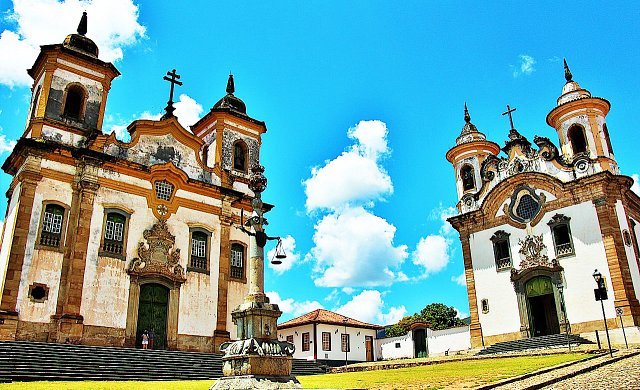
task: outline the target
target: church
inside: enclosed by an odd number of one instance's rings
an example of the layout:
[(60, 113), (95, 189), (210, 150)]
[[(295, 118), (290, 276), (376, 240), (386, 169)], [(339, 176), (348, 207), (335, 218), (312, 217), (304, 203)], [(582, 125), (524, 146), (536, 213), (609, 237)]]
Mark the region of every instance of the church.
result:
[[(503, 148), (488, 139), (473, 123), (465, 104), (464, 125), (453, 147), (445, 155), (454, 168), (458, 198), (458, 214), (448, 220), (460, 234), (471, 319), (470, 330), (472, 348), (478, 348), (500, 342), (561, 333), (581, 334), (587, 338), (597, 330), (604, 331), (604, 315), (614, 343), (623, 343), (622, 327), (629, 341), (640, 342), (640, 309), (638, 298), (640, 291), (640, 252), (638, 244), (640, 237), (640, 198), (631, 189), (633, 178), (620, 174), (605, 120), (611, 105), (606, 99), (594, 96), (575, 81), (565, 60), (565, 83), (556, 104), (546, 117), (547, 124), (555, 130), (559, 141), (558, 147), (547, 137), (535, 136), (532, 143), (515, 129), (511, 115), (515, 109), (507, 107), (511, 128)], [(601, 274), (609, 298), (601, 302), (595, 301), (594, 292)]]
[(238, 228), (242, 212), (250, 212), (253, 194), (249, 188), (249, 168), (258, 163), (265, 123), (248, 116), (244, 102), (235, 95), (234, 79), (230, 74), (225, 95), (190, 129), (183, 128), (173, 114), (173, 85), (181, 84), (175, 70), (168, 73), (172, 94), (161, 120), (136, 120), (128, 126), (129, 143), (101, 133), (108, 94), (113, 80), (120, 74), (114, 65), (99, 59), (97, 46), (87, 35), (87, 18), (85, 12), (76, 33), (68, 35), (61, 44), (44, 45), (28, 73), (33, 78), (31, 104), (25, 130), (1, 169), (14, 178), (7, 193), (8, 203), (0, 252), (0, 275), (3, 281), (0, 308), (0, 340), (23, 340), (115, 346), (139, 346), (143, 331), (153, 332), (155, 349), (216, 351), (221, 343), (237, 337), (230, 312), (242, 303), (248, 292), (247, 268), (249, 237)]

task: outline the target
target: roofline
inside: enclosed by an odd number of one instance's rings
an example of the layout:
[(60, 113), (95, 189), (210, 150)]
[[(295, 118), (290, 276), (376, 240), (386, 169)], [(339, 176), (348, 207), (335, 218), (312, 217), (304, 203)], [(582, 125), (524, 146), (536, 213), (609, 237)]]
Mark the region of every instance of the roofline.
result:
[(119, 71), (112, 63), (103, 61), (98, 58), (93, 57), (79, 51), (73, 50), (66, 47), (62, 44), (51, 44), (40, 46), (41, 50), (38, 56), (34, 62), (31, 68), (26, 71), (33, 79), (36, 76), (34, 67), (35, 68), (38, 63), (42, 58), (47, 51), (59, 49), (63, 52), (69, 54), (79, 57), (86, 61), (96, 64), (108, 69), (114, 73), (113, 79), (114, 78), (122, 74)]
[[(278, 330), (286, 329), (300, 326), (312, 324), (327, 324), (332, 325), (345, 326), (345, 323), (340, 321), (328, 321), (310, 320), (306, 320), (301, 322), (293, 324), (284, 323), (276, 326)], [(368, 324), (364, 326), (363, 325), (347, 324), (346, 327), (357, 328), (373, 329), (375, 330), (384, 329), (384, 326), (378, 325)]]

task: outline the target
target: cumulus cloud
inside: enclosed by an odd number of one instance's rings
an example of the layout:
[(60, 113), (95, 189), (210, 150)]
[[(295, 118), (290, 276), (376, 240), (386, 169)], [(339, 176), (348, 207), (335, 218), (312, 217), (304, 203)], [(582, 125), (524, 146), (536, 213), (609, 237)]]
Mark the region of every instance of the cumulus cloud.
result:
[(391, 179), (378, 162), (390, 152), (387, 143), (387, 129), (386, 124), (380, 121), (362, 121), (348, 131), (348, 137), (356, 142), (338, 157), (325, 163), (323, 167), (314, 167), (311, 172), (311, 177), (303, 182), (307, 198), (306, 203), (307, 210), (324, 209), (336, 210), (347, 205), (360, 205), (383, 199), (385, 195), (391, 194), (393, 190)]
[(382, 294), (376, 290), (363, 290), (360, 294), (356, 295), (348, 302), (344, 305), (334, 309), (334, 311), (345, 316), (369, 323), (381, 324), (385, 325), (395, 323), (405, 316), (407, 311), (403, 305), (389, 308), (386, 312), (383, 311), (384, 307), (384, 302), (382, 298)]
[[(177, 118), (179, 123), (187, 130), (200, 119), (204, 108), (196, 100), (185, 94), (181, 94), (178, 101), (174, 103), (175, 110), (174, 114)], [(162, 117), (163, 113), (153, 113), (149, 111), (143, 111), (142, 113), (134, 115), (129, 122), (119, 118), (115, 118), (111, 115), (107, 115), (103, 129), (104, 134), (109, 134), (115, 131), (116, 138), (122, 141), (128, 142), (130, 137), (126, 127), (133, 121), (139, 119), (158, 120)]]
[(266, 258), (268, 262), (268, 266), (278, 274), (282, 274), (292, 268), (293, 265), (299, 262), (300, 254), (296, 250), (296, 244), (295, 239), (289, 235), (282, 238), (282, 248), (285, 252), (287, 257), (282, 260), (282, 264), (276, 265), (272, 264), (271, 260), (275, 257), (276, 247), (273, 248), (267, 252)]
[(123, 48), (134, 44), (145, 35), (145, 27), (138, 22), (138, 7), (130, 0), (89, 0), (85, 1), (75, 0), (13, 0), (13, 9), (6, 18), (17, 27), (9, 29), (0, 32), (0, 58), (11, 58), (11, 61), (0, 61), (0, 83), (10, 87), (19, 86), (29, 86), (32, 81), (25, 71), (30, 68), (38, 54), (40, 45), (62, 42), (65, 36), (75, 31), (83, 11), (87, 11), (89, 19), (87, 36), (95, 42), (100, 49), (100, 59), (110, 62), (117, 61), (123, 57)]
[(393, 184), (380, 162), (391, 153), (387, 141), (388, 130), (385, 123), (376, 120), (362, 121), (347, 131), (347, 135), (354, 142), (342, 154), (311, 170), (311, 177), (303, 182), (307, 198), (306, 205), (308, 211), (318, 211), (318, 217), (313, 238), (314, 246), (305, 258), (314, 262), (314, 279), (316, 286), (333, 287), (347, 287), (387, 285), (407, 278), (400, 270), (400, 266), (408, 256), (406, 245), (394, 245), (395, 227), (383, 218), (377, 216), (370, 210), (375, 203), (393, 192)]
[(338, 213), (332, 213), (323, 217), (315, 226), (315, 232), (313, 238), (314, 246), (310, 253), (316, 262), (314, 270), (318, 276), (315, 280), (316, 286), (333, 287), (368, 286), (389, 285), (398, 279), (396, 271), (408, 256), (406, 245), (395, 246), (393, 241), (396, 228), (384, 219), (374, 215), (360, 206), (358, 207), (348, 207)]
[(638, 174), (634, 174), (630, 176), (632, 177), (634, 182), (631, 188), (631, 190), (640, 196), (640, 181), (639, 176)]
[[(9, 153), (13, 150), (16, 144), (16, 141), (12, 140), (7, 140), (6, 135), (2, 134), (0, 134), (0, 154), (8, 152)], [(1, 127), (0, 130), (1, 132)]]
[(451, 281), (461, 286), (466, 287), (466, 277), (464, 272), (459, 275), (451, 277)]
[(305, 314), (314, 310), (324, 308), (322, 304), (317, 301), (307, 301), (297, 302), (292, 298), (288, 298), (284, 299), (276, 292), (273, 291), (265, 293), (270, 298), (270, 302), (278, 305), (281, 311), (285, 314), (295, 317)]
[(457, 214), (457, 210), (452, 207), (443, 208), (442, 205), (431, 212), (431, 219), (440, 221), (441, 225), (439, 229), (439, 234), (434, 234), (421, 238), (418, 242), (415, 249), (412, 253), (412, 262), (421, 267), (422, 273), (419, 278), (424, 278), (430, 275), (441, 271), (446, 268), (449, 263), (451, 256), (453, 241), (452, 236), (454, 231), (446, 219)]
[(456, 317), (460, 319), (463, 319), (469, 317), (469, 314), (466, 312), (461, 311), (457, 308), (454, 307), (454, 308), (456, 312)]
[(521, 54), (519, 57), (520, 63), (518, 67), (514, 67), (513, 72), (513, 77), (517, 77), (522, 74), (523, 75), (529, 75), (535, 71), (534, 65), (536, 64), (535, 58), (529, 55)]

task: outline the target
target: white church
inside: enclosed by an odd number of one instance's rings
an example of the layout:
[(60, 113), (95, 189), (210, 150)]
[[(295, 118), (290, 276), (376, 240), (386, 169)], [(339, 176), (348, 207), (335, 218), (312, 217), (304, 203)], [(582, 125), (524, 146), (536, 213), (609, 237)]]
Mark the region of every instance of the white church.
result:
[[(501, 342), (566, 332), (586, 336), (604, 328), (601, 304), (594, 299), (595, 273), (603, 275), (609, 298), (603, 302), (607, 323), (612, 332), (612, 342), (622, 342), (622, 323), (630, 340), (639, 342), (640, 308), (638, 301), (640, 290), (639, 254), (640, 224), (640, 198), (631, 189), (633, 178), (620, 174), (605, 121), (611, 105), (606, 99), (594, 96), (575, 81), (565, 61), (565, 84), (555, 106), (546, 117), (547, 124), (555, 129), (559, 142), (558, 148), (548, 137), (536, 136), (533, 140), (534, 146), (512, 126), (504, 147), (488, 140), (473, 124), (465, 106), (465, 124), (454, 146), (445, 155), (455, 169), (459, 214), (448, 220), (460, 234), (471, 317), (470, 331), (472, 348), (477, 348)], [(513, 109), (506, 107), (509, 118)]]

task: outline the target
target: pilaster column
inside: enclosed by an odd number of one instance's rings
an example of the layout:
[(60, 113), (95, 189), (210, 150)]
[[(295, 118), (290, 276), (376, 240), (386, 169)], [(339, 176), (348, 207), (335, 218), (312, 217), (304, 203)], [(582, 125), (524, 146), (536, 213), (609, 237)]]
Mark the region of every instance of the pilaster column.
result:
[(479, 348), (483, 346), (483, 342), (482, 329), (480, 324), (478, 311), (473, 268), (470, 245), (469, 238), (469, 234), (465, 232), (460, 234), (460, 240), (461, 240), (465, 272), (470, 314), (470, 326), (471, 344), (472, 348)]
[(625, 249), (615, 205), (616, 199), (612, 197), (603, 197), (593, 200), (596, 209), (604, 246), (613, 289), (614, 301), (615, 307), (622, 307), (625, 312), (625, 323), (629, 324), (640, 325), (640, 306), (634, 290)]
[(230, 334), (227, 329), (227, 321), (228, 307), (227, 302), (230, 265), (230, 233), (233, 221), (232, 206), (231, 207), (232, 198), (227, 196), (223, 196), (222, 203), (222, 210), (220, 218), (221, 229), (220, 238), (219, 270), (218, 283), (218, 290), (217, 317), (216, 328), (214, 332), (214, 349), (218, 353), (220, 344), (230, 340)]

